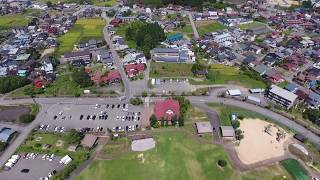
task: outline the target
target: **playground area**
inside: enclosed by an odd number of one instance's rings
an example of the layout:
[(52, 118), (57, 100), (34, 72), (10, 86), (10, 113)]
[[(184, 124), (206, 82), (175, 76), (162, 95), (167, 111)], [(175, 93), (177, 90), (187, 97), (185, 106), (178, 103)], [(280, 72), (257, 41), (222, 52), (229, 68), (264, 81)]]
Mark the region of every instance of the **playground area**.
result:
[(243, 163), (248, 165), (262, 161), (280, 157), (285, 155), (287, 149), (287, 145), (291, 140), (291, 135), (287, 134), (282, 128), (274, 124), (258, 119), (244, 119), (240, 121), (240, 128), (243, 132), (244, 138), (241, 140), (239, 145), (235, 147), (237, 153), (239, 158)]

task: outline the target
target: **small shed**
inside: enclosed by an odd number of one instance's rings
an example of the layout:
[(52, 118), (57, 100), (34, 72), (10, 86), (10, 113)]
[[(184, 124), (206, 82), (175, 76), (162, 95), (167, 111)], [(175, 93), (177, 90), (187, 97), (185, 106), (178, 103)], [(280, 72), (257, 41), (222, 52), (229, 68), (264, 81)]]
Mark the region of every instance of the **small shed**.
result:
[(97, 140), (98, 139), (97, 136), (96, 136), (92, 134), (86, 134), (84, 138), (82, 139), (81, 144), (83, 147), (87, 147), (89, 148), (93, 147), (93, 146)]
[(220, 129), (222, 138), (228, 140), (233, 140), (235, 137), (235, 132), (233, 127), (231, 126), (221, 126)]
[(197, 130), (197, 132), (200, 134), (208, 133), (212, 133), (213, 131), (212, 124), (211, 126), (210, 122), (197, 122), (195, 123)]

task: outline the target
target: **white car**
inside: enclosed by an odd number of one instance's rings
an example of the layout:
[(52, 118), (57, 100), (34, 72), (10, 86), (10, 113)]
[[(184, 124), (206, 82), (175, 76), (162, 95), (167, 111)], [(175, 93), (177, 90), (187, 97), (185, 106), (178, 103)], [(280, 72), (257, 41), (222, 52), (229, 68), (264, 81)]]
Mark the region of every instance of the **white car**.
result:
[(45, 160), (47, 156), (47, 154), (45, 154), (42, 156), (42, 160)]
[(65, 129), (65, 127), (61, 127), (60, 132), (63, 133)]
[(10, 162), (14, 164), (19, 160), (15, 159), (9, 159), (8, 162)]
[(59, 115), (62, 115), (63, 114), (62, 110), (60, 113), (59, 111)]
[(48, 173), (48, 178), (51, 178), (52, 176), (51, 172)]
[(115, 132), (116, 130), (115, 126), (114, 128), (113, 126), (112, 131)]

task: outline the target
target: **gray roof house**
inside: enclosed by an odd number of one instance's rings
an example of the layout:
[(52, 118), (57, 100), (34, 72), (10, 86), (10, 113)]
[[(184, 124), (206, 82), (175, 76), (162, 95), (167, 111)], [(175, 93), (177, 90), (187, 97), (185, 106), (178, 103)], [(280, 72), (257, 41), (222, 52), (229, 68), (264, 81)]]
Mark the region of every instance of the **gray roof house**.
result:
[(267, 71), (268, 67), (266, 65), (260, 64), (262, 65), (255, 65), (257, 66), (253, 67), (253, 70), (259, 74), (260, 76), (264, 75)]

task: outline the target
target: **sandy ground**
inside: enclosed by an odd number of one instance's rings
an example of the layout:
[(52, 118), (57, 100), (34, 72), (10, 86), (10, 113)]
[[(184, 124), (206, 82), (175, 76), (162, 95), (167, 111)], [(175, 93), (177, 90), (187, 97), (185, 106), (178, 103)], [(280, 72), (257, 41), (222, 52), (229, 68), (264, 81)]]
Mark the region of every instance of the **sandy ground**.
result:
[(268, 3), (272, 5), (278, 5), (284, 7), (290, 7), (292, 5), (299, 5), (299, 1), (295, 0), (269, 0)]
[(45, 49), (41, 55), (41, 57), (46, 56), (44, 55), (52, 54), (54, 52), (54, 48), (47, 48), (49, 49)]
[(267, 126), (271, 123), (258, 119), (245, 119), (240, 121), (240, 129), (245, 132), (243, 133), (245, 138), (241, 140), (240, 145), (235, 147), (239, 158), (244, 164), (250, 164), (269, 159), (274, 158), (285, 155), (286, 149), (286, 144), (290, 141), (291, 137), (290, 135), (286, 134), (285, 138), (282, 139), (278, 142), (276, 139), (278, 130), (278, 126), (275, 127), (273, 124), (270, 128), (270, 135), (264, 131), (266, 126)]

